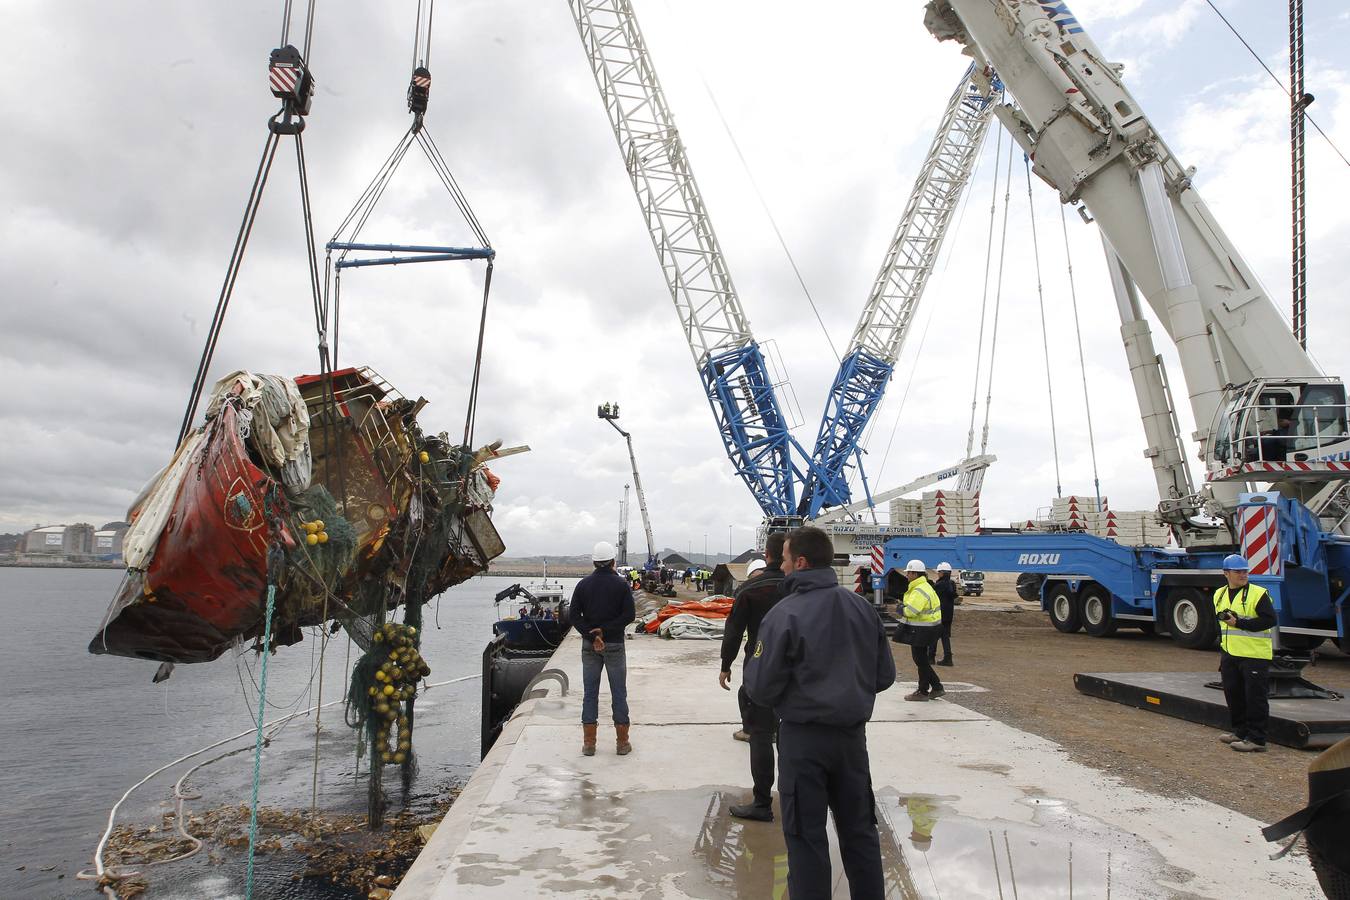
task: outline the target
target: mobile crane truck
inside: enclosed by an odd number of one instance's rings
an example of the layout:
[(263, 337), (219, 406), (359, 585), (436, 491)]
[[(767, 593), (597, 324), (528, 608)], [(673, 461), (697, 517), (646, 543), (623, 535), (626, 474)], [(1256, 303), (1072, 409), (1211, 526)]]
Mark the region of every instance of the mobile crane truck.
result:
[[(930, 0), (924, 23), (937, 39), (957, 41), (977, 65), (997, 74), (1016, 103), (1001, 105), (993, 112), (1034, 163), (1033, 171), (1101, 232), (1121, 323), (1121, 332), (1161, 502), (1157, 516), (1172, 529), (1178, 548), (1123, 545), (1088, 533), (1001, 533), (942, 538), (896, 537), (885, 543), (885, 568), (900, 569), (912, 557), (959, 568), (1020, 573), (1019, 594), (1038, 599), (1058, 630), (1104, 637), (1125, 626), (1167, 634), (1184, 648), (1211, 649), (1218, 635), (1211, 594), (1222, 584), (1221, 559), (1234, 550), (1249, 559), (1251, 580), (1269, 590), (1278, 618), (1271, 696), (1307, 700), (1272, 702), (1272, 739), (1293, 746), (1324, 746), (1350, 731), (1350, 705), (1300, 677), (1315, 648), (1329, 639), (1348, 652), (1346, 600), (1350, 593), (1350, 444), (1344, 383), (1321, 373), (1197, 193), (1189, 170), (1176, 158), (1121, 80), (1120, 67), (1108, 61), (1064, 3), (1023, 0)], [(1075, 675), (1081, 691), (1209, 724), (1226, 725), (1221, 697), (1177, 673), (1142, 673), (1136, 677)], [(1191, 482), (1171, 387), (1140, 304), (1141, 294), (1177, 350), (1206, 472), (1199, 490)]]

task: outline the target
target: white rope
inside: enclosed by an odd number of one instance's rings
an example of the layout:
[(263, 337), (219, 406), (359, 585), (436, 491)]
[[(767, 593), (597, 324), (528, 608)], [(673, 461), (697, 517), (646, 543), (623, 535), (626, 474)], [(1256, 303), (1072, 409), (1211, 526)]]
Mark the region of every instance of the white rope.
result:
[[(103, 864), (103, 855), (113, 830), (117, 813), (123, 803), (139, 788), (160, 774), (188, 760), (233, 742), (256, 734), (257, 725), (246, 730), (183, 755), (151, 772), (127, 789), (110, 809), (107, 824), (94, 851), (94, 872), (83, 871), (77, 874), (77, 878), (85, 880), (102, 880), (105, 876), (116, 879), (130, 877), (136, 873), (113, 873)], [(264, 723), (263, 728), (275, 728), (293, 719), (316, 711), (320, 706), (315, 706)], [(441, 682), (425, 684), (426, 690), (481, 678), (481, 672)], [(176, 794), (185, 778), (202, 767), (248, 748), (243, 747), (195, 767), (183, 776), (175, 786)], [(323, 708), (347, 702), (345, 698), (322, 704)], [(105, 886), (105, 894), (110, 897), (117, 897), (115, 893)], [(275, 731), (266, 738), (269, 743), (275, 736)], [(199, 840), (189, 834), (184, 834), (189, 840)]]

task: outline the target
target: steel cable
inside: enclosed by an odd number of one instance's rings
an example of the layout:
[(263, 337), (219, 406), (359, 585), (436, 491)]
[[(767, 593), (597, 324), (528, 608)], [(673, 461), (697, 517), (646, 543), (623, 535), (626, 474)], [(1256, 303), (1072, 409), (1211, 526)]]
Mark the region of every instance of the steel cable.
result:
[(268, 135), (232, 252), (194, 380), (176, 444), (180, 445), (191, 429), (222, 326), (270, 171), (280, 137), (269, 129)]
[(1090, 398), (1086, 374), (1085, 356), (1082, 342), (1080, 321), (1065, 213), (1063, 204), (1060, 204), (1060, 216), (1064, 241), (1067, 271), (1074, 321), (1085, 407), (1089, 446), (1093, 473), (1093, 481), (1098, 511), (1102, 511), (1101, 492), (1095, 448), (1095, 438), (1091, 410)]
[(1048, 340), (1048, 328), (1045, 313), (1044, 296), (1034, 204), (1029, 157), (1024, 155), (1030, 227), (1033, 247), (1033, 254), (1036, 277), (1036, 286), (1039, 306), (1050, 418), (1053, 457), (1056, 477), (1056, 497), (1062, 497), (1062, 483), (1058, 447), (1055, 405), (1054, 401)]

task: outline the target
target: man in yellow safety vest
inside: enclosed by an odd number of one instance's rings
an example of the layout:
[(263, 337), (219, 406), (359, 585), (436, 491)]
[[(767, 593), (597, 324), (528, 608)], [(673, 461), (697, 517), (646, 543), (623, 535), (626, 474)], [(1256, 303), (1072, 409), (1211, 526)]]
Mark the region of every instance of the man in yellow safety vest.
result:
[(1233, 730), (1219, 738), (1233, 750), (1240, 752), (1265, 752), (1269, 712), (1268, 689), (1276, 615), (1271, 598), (1265, 588), (1249, 583), (1247, 559), (1232, 553), (1222, 561), (1227, 585), (1216, 590), (1213, 600), (1221, 631), (1221, 659), (1219, 669)]
[(930, 661), (929, 651), (941, 637), (941, 609), (938, 595), (927, 577), (926, 567), (921, 560), (914, 559), (907, 562), (904, 573), (909, 582), (899, 604), (905, 628), (905, 642), (910, 644), (914, 663), (918, 671), (917, 689), (903, 698), (908, 701), (925, 701), (942, 696), (945, 690)]

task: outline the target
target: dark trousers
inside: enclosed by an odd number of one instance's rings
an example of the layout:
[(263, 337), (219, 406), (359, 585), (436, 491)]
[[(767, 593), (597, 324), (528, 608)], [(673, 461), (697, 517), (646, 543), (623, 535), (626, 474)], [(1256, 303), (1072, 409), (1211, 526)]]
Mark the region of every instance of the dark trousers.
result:
[(1268, 693), (1270, 661), (1233, 656), (1222, 652), (1219, 670), (1232, 727), (1232, 733), (1241, 739), (1260, 745), (1265, 745), (1269, 711)]
[(758, 705), (749, 699), (747, 694), (743, 713), (745, 727), (750, 737), (750, 765), (753, 784), (753, 804), (762, 807), (771, 807), (775, 770), (774, 740), (778, 729), (778, 720), (772, 708)]
[[(940, 639), (943, 650), (943, 659), (951, 659), (952, 654), (950, 641), (952, 624), (954, 616), (954, 604), (943, 602), (941, 608), (941, 635)], [(937, 642), (934, 642), (928, 649), (928, 658), (930, 662), (936, 661)]]
[(912, 658), (918, 670), (918, 693), (927, 694), (933, 689), (942, 689), (942, 684), (931, 663), (930, 659), (936, 639), (933, 644), (926, 646), (911, 646)]
[(831, 897), (831, 869), (826, 829), (827, 811), (833, 814), (841, 856), (852, 900), (881, 900), (884, 896), (883, 872), (864, 723), (849, 728), (782, 721), (779, 727), (779, 785), (782, 822), (789, 863), (788, 883), (791, 900), (824, 900)]

